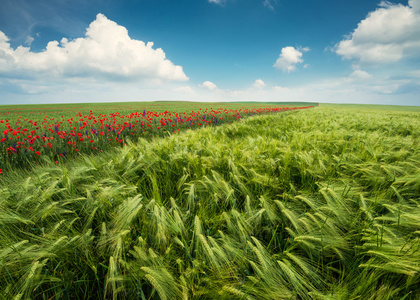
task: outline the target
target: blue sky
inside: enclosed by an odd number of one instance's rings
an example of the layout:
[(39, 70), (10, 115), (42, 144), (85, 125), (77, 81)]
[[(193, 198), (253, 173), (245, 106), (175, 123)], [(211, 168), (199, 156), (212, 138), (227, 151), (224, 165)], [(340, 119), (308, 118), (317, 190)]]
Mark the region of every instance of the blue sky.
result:
[(123, 101), (182, 100), (209, 101), (306, 101), (338, 103), (355, 103), (420, 105), (420, 0), (386, 2), (366, 0), (345, 1), (331, 0), (318, 1), (308, 0), (128, 0), (119, 1), (103, 0), (83, 1), (79, 0), (0, 0), (0, 104)]

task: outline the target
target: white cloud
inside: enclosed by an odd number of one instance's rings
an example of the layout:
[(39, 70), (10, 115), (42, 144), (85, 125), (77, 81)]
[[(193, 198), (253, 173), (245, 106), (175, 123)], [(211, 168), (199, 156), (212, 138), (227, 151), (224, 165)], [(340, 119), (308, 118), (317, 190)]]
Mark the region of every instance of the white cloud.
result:
[(177, 92), (188, 94), (195, 94), (194, 90), (189, 86), (183, 86), (179, 87), (172, 89)]
[(274, 6), (277, 4), (277, 0), (264, 0), (263, 3), (263, 5), (271, 10), (274, 10)]
[(34, 40), (34, 39), (33, 37), (28, 35), (25, 40), (25, 44), (29, 46), (31, 45)]
[(217, 90), (217, 88), (216, 84), (213, 84), (215, 83), (208, 81), (207, 81), (203, 82), (203, 83), (199, 85), (199, 87), (207, 89), (211, 91), (216, 90)]
[(271, 89), (273, 89), (273, 91), (278, 92), (289, 92), (290, 90), (289, 88), (280, 86), (275, 86)]
[(409, 76), (418, 76), (413, 79), (408, 77), (403, 71), (397, 76), (390, 77), (384, 74), (374, 74), (368, 79), (355, 80), (352, 76), (365, 74), (351, 71), (348, 76), (320, 79), (310, 82), (292, 86), (280, 85), (271, 86), (267, 84), (263, 90), (245, 86), (241, 89), (233, 90), (216, 88), (212, 90), (205, 88), (190, 87), (182, 82), (168, 82), (163, 85), (152, 86), (145, 82), (133, 83), (128, 81), (104, 83), (90, 78), (78, 78), (74, 77), (66, 81), (55, 81), (53, 77), (35, 81), (30, 79), (10, 79), (0, 78), (0, 104), (37, 103), (74, 102), (154, 101), (159, 100), (182, 100), (216, 102), (229, 101), (305, 101), (335, 103), (358, 103), (410, 105), (419, 105), (418, 96), (420, 92), (420, 73), (415, 72)]
[(310, 49), (306, 47), (297, 49), (293, 47), (289, 46), (287, 47), (282, 48), (281, 53), (273, 66), (274, 67), (281, 70), (289, 72), (297, 70), (296, 69), (296, 65), (303, 62), (302, 55), (303, 57), (303, 52), (307, 52)]
[(19, 46), (15, 50), (10, 47), (9, 38), (0, 30), (0, 72), (7, 75), (25, 74), (34, 76), (41, 75), (47, 75), (67, 77), (94, 77), (101, 76), (109, 78), (145, 79), (185, 81), (189, 79), (184, 73), (181, 66), (176, 66), (166, 58), (164, 51), (159, 48), (154, 50), (152, 41), (146, 44), (142, 41), (131, 39), (126, 28), (108, 19), (102, 14), (98, 14), (96, 18), (87, 29), (85, 37), (71, 40), (64, 38), (60, 42), (54, 41), (49, 42), (45, 50), (39, 53), (31, 52), (30, 47)]
[(369, 13), (367, 17), (359, 23), (357, 27), (350, 36), (338, 43), (335, 47), (335, 52), (346, 59), (353, 59), (365, 64), (380, 63), (390, 63), (399, 61), (405, 57), (419, 56), (420, 40), (420, 0), (410, 0), (407, 7), (401, 4), (394, 4), (387, 2), (381, 2), (380, 7), (374, 11)]
[(220, 5), (221, 5), (226, 1), (224, 0), (208, 0), (209, 3), (214, 3)]
[(370, 74), (365, 71), (361, 70), (356, 70), (351, 74), (350, 74), (349, 78), (355, 80), (363, 80), (368, 79), (372, 77)]
[(412, 8), (414, 12), (420, 12), (420, 0), (409, 0), (408, 3), (408, 5)]
[(264, 88), (266, 85), (263, 80), (259, 79), (255, 80), (255, 81), (252, 86), (255, 88), (260, 89)]

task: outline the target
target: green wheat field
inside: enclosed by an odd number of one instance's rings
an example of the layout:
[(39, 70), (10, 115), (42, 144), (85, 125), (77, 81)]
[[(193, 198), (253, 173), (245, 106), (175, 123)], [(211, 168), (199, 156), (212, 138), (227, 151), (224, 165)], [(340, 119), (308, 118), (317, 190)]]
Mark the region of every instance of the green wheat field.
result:
[[(95, 154), (83, 155), (59, 164), (48, 160), (30, 170), (17, 169), (0, 175), (0, 299), (310, 299), (420, 299), (420, 107), (321, 104), (313, 108), (245, 118), (231, 124), (184, 131), (165, 137), (127, 141), (126, 145)], [(179, 102), (171, 105), (186, 106)]]

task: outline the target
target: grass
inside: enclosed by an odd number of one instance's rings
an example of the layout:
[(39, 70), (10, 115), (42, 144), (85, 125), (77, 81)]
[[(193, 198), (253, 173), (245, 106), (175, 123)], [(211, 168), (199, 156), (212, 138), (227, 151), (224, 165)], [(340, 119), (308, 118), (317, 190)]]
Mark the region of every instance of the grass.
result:
[(420, 292), (420, 144), (420, 116), (418, 112), (352, 108), (338, 106), (322, 105), (315, 109), (252, 117), (230, 125), (189, 131), (156, 140), (141, 139), (122, 148), (81, 158), (58, 166), (51, 162), (29, 173), (18, 170), (0, 178), (0, 299), (292, 299), (417, 299)]
[(143, 110), (147, 110), (159, 112), (163, 112), (169, 110), (179, 112), (187, 112), (209, 109), (229, 109), (252, 108), (275, 107), (282, 107), (286, 106), (290, 107), (311, 106), (316, 105), (316, 103), (306, 102), (269, 102), (265, 103), (257, 102), (201, 102), (179, 101), (154, 101), (150, 102), (131, 102), (87, 103), (48, 104), (11, 105), (0, 105), (0, 119), (9, 119), (14, 122), (19, 115), (23, 118), (33, 118), (39, 122), (47, 115), (64, 116), (65, 118), (72, 117), (79, 112), (88, 115), (90, 111), (98, 112), (105, 114), (118, 112), (121, 114), (129, 114), (136, 111), (143, 112)]
[(392, 105), (385, 105), (363, 104), (338, 104), (340, 105), (334, 104), (322, 103), (321, 106), (326, 107), (337, 108), (337, 107), (349, 109), (354, 110), (375, 111), (381, 113), (385, 111), (391, 112), (408, 112), (419, 113), (420, 111), (420, 106), (414, 106)]
[(0, 116), (0, 173), (7, 173), (17, 168), (30, 170), (33, 166), (42, 162), (41, 156), (47, 156), (58, 164), (66, 160), (72, 160), (77, 156), (106, 151), (110, 148), (124, 145), (127, 140), (137, 140), (141, 138), (153, 139), (170, 135), (181, 131), (210, 126), (217, 126), (256, 114), (266, 114), (289, 110), (312, 108), (302, 106), (298, 107), (274, 104), (260, 104), (260, 108), (254, 103), (213, 103), (201, 104), (204, 108), (193, 102), (154, 102), (149, 104), (151, 110), (145, 108), (146, 103), (139, 103), (85, 104), (74, 107), (74, 104), (56, 105), (47, 108), (43, 105), (10, 106), (4, 107)]

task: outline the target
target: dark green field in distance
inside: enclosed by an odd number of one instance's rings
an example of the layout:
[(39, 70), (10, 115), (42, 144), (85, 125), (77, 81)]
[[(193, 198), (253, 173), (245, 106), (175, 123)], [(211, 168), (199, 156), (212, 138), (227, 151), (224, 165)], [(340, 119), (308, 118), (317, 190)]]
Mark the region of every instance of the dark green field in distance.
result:
[(380, 111), (386, 111), (399, 112), (397, 111), (406, 112), (415, 112), (419, 113), (420, 111), (420, 106), (413, 106), (385, 105), (363, 104), (336, 104), (324, 103), (320, 103), (320, 106), (327, 107), (339, 107), (343, 109), (363, 110), (371, 112), (375, 110)]

